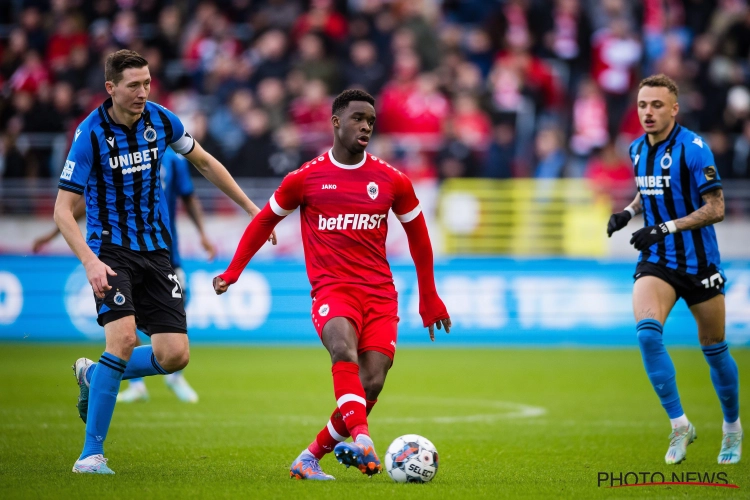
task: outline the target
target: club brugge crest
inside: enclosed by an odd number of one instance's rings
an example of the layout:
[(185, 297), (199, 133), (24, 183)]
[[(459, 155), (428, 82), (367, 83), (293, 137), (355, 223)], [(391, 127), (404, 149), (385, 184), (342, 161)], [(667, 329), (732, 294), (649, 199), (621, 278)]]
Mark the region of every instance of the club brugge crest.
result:
[(143, 134), (144, 139), (149, 142), (151, 142), (155, 141), (157, 137), (157, 133), (154, 128), (153, 128), (149, 126), (145, 130)]
[(367, 186), (367, 192), (369, 196), (372, 200), (376, 199), (379, 193), (379, 189), (377, 184), (373, 182), (370, 182)]
[(329, 305), (327, 304), (323, 304), (319, 309), (319, 315), (323, 317), (327, 316), (330, 310)]
[(124, 305), (126, 300), (124, 296), (121, 292), (118, 291), (115, 295), (114, 298), (114, 303), (119, 306)]

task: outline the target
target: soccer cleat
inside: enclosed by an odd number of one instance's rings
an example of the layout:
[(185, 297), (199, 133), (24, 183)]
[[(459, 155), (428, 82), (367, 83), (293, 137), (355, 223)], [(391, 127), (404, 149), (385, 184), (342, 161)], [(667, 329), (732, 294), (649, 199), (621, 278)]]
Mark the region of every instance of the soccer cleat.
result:
[(307, 459), (297, 459), (292, 465), (290, 469), (290, 478), (301, 480), (317, 480), (321, 481), (334, 480), (334, 476), (324, 473), (321, 468), (318, 459), (312, 457)]
[(77, 473), (98, 474), (116, 474), (107, 465), (107, 459), (101, 454), (96, 454), (76, 461), (71, 472)]
[(85, 375), (88, 367), (92, 365), (93, 361), (87, 358), (79, 358), (73, 365), (74, 374), (79, 388), (79, 394), (77, 404), (78, 413), (83, 422), (87, 422), (89, 391), (89, 387), (85, 379)]
[(679, 464), (685, 459), (687, 446), (697, 439), (697, 435), (694, 427), (690, 422), (688, 425), (675, 428), (670, 435), (670, 445), (664, 460), (668, 464)]
[(722, 446), (718, 458), (718, 464), (735, 464), (740, 462), (742, 450), (743, 431), (738, 432), (729, 432), (723, 433)]
[(118, 393), (116, 401), (119, 403), (131, 403), (140, 401), (145, 402), (149, 400), (149, 396), (145, 384), (142, 383), (138, 384), (130, 384), (128, 388)]
[(360, 435), (360, 439), (351, 443), (341, 442), (335, 446), (334, 453), (338, 461), (347, 467), (351, 466), (355, 466), (364, 474), (370, 476), (381, 473), (382, 468), (381, 463), (376, 454), (372, 441), (368, 438), (362, 438)]
[(196, 392), (189, 384), (183, 376), (179, 375), (174, 377), (168, 375), (164, 378), (167, 385), (175, 394), (180, 401), (190, 403), (198, 403), (199, 398)]

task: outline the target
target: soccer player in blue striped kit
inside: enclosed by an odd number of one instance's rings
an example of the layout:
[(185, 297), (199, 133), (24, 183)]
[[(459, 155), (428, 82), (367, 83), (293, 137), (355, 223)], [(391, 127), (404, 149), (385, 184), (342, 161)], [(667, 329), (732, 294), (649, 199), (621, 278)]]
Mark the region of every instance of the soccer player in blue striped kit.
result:
[(678, 88), (674, 81), (664, 75), (654, 75), (640, 82), (637, 105), (640, 122), (646, 133), (629, 147), (639, 194), (624, 211), (611, 215), (607, 230), (609, 236), (626, 226), (635, 214), (644, 213), (644, 227), (633, 233), (630, 243), (641, 252), (634, 277), (633, 302), (638, 339), (646, 372), (672, 424), (669, 447), (665, 458), (666, 464), (677, 464), (685, 459), (687, 446), (696, 439), (696, 430), (683, 411), (676, 383), (675, 368), (663, 343), (663, 326), (677, 299), (684, 298), (697, 323), (699, 339), (723, 413), (723, 437), (718, 459), (718, 464), (732, 464), (740, 462), (743, 433), (739, 417), (739, 382), (738, 369), (725, 341), (725, 322), (724, 275), (720, 267), (720, 257), (713, 225), (724, 219), (724, 203), (722, 187), (712, 153), (699, 136), (676, 123)]
[[(169, 247), (171, 240), (169, 216), (160, 188), (159, 167), (168, 146), (183, 155), (209, 180), (253, 217), (260, 210), (242, 191), (223, 165), (206, 152), (185, 130), (179, 119), (166, 108), (148, 101), (151, 80), (147, 61), (134, 51), (121, 50), (109, 55), (105, 64), (105, 85), (110, 98), (88, 116), (79, 126), (59, 180), (59, 190), (55, 208), (55, 221), (68, 244), (83, 264), (95, 296), (99, 323), (105, 330), (106, 349), (96, 365), (84, 357), (76, 361), (74, 369), (79, 388), (79, 414), (86, 423), (85, 441), (82, 453), (72, 469), (79, 473), (113, 474), (102, 454), (121, 380), (175, 372), (185, 367), (190, 359), (182, 287), (170, 262)], [(83, 194), (86, 202), (87, 236), (85, 240), (75, 220), (73, 208)], [(136, 347), (136, 326), (151, 337), (151, 345)]]

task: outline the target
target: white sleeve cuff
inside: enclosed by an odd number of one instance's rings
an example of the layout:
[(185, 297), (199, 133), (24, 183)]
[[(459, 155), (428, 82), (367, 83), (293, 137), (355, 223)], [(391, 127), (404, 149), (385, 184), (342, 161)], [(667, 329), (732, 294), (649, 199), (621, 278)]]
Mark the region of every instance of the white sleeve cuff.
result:
[(398, 220), (402, 223), (407, 223), (415, 219), (421, 212), (421, 206), (419, 203), (413, 210), (405, 214), (399, 215), (400, 214), (395, 214)]
[(631, 218), (635, 217), (636, 214), (634, 209), (631, 207), (629, 206), (625, 208), (625, 211), (629, 212), (631, 214)]
[(193, 150), (195, 141), (186, 131), (181, 138), (171, 144), (172, 149), (177, 153), (184, 155), (189, 153)]
[(269, 202), (272, 210), (275, 214), (279, 216), (284, 217), (294, 212), (294, 210), (286, 210), (281, 207), (278, 203), (275, 198), (275, 194), (271, 196)]
[(665, 222), (665, 225), (668, 229), (671, 234), (673, 234), (677, 232), (677, 230), (676, 225), (674, 221), (669, 221)]

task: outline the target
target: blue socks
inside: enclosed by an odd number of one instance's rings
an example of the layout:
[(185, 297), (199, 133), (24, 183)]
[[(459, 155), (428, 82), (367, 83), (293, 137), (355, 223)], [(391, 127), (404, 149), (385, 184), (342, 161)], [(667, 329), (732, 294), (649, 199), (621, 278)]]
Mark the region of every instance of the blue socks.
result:
[[(136, 347), (133, 351), (130, 359), (127, 363), (122, 379), (127, 380), (155, 375), (165, 375), (168, 373), (157, 361), (153, 353), (153, 349), (151, 345)], [(94, 374), (98, 369), (98, 364), (93, 364), (88, 370), (86, 374), (86, 380), (91, 383)]]
[(684, 413), (681, 405), (676, 383), (676, 372), (672, 361), (664, 346), (662, 336), (662, 326), (658, 321), (651, 319), (645, 319), (637, 323), (637, 335), (646, 372), (660, 400), (670, 419), (681, 417)]
[(710, 376), (717, 394), (719, 398), (723, 413), (725, 422), (732, 423), (736, 421), (739, 417), (739, 381), (737, 365), (729, 353), (729, 349), (725, 341), (709, 346), (701, 346), (706, 360), (710, 367)]
[(121, 380), (127, 363), (123, 360), (104, 351), (99, 361), (98, 366), (91, 379), (89, 393), (88, 412), (85, 441), (82, 453), (79, 459), (83, 459), (92, 455), (103, 454), (103, 447), (112, 417)]

